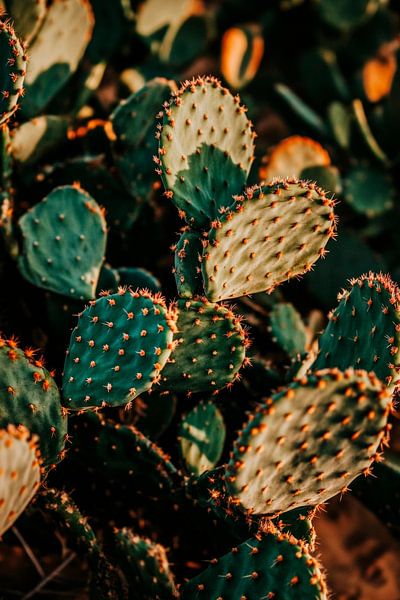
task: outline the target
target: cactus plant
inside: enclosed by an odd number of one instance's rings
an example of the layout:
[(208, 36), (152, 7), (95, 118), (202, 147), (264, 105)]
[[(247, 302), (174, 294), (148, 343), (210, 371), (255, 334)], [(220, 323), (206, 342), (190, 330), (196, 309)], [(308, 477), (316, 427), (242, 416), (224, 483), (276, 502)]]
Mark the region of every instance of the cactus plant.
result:
[(24, 91), (23, 85), (26, 74), (26, 57), (24, 48), (9, 22), (6, 22), (0, 18), (0, 42), (2, 66), (0, 77), (0, 89), (1, 93), (0, 106), (0, 125), (6, 122), (15, 112), (19, 108), (20, 99), (23, 95)]

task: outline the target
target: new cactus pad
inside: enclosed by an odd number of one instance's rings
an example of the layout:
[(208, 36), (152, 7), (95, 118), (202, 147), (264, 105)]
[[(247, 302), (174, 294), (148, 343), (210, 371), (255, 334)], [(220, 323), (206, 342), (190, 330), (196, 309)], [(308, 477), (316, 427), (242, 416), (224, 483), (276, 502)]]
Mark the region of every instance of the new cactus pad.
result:
[(26, 73), (26, 65), (27, 61), (24, 48), (10, 23), (0, 18), (0, 54), (1, 58), (0, 81), (0, 125), (8, 121), (18, 108), (20, 100), (24, 92), (23, 84)]

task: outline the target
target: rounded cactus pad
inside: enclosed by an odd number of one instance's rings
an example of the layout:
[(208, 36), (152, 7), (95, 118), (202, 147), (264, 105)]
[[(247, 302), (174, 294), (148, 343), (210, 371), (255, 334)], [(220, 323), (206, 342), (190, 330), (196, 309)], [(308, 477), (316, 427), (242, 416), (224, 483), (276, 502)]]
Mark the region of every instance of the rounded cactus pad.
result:
[(94, 297), (101, 267), (104, 257), (107, 236), (105, 219), (99, 205), (83, 190), (76, 186), (62, 186), (53, 190), (49, 195), (23, 215), (19, 221), (23, 242), (23, 249), (18, 261), (19, 268), (23, 276), (34, 285), (69, 297), (87, 300)]
[(179, 428), (179, 447), (181, 455), (189, 472), (198, 476), (214, 467), (221, 458), (225, 440), (226, 430), (222, 414), (212, 401), (201, 402), (197, 405), (186, 415), (182, 418)]
[(8, 120), (14, 113), (18, 109), (19, 101), (23, 94), (23, 85), (26, 72), (26, 64), (27, 60), (23, 46), (15, 33), (13, 28), (9, 22), (2, 19), (0, 10), (0, 59), (1, 63), (0, 74), (0, 125)]
[(36, 492), (40, 484), (41, 473), (40, 462), (40, 454), (38, 449), (37, 436), (31, 436), (28, 430), (24, 427), (17, 428), (10, 424), (6, 429), (0, 429), (0, 539), (3, 534), (15, 521), (24, 510)]
[(319, 340), (319, 354), (312, 368), (316, 369), (336, 367), (342, 370), (351, 367), (372, 371), (390, 386), (398, 383), (400, 367), (400, 292), (397, 286), (388, 275), (370, 273), (350, 281), (350, 288), (338, 295), (339, 304), (329, 315), (329, 323)]
[(61, 407), (60, 395), (56, 384), (50, 374), (43, 366), (43, 361), (30, 347), (25, 350), (20, 349), (14, 339), (6, 339), (0, 338), (0, 387), (2, 391), (2, 396), (0, 402), (0, 428), (5, 428), (9, 423), (18, 427), (25, 426), (31, 433), (39, 436), (40, 448), (44, 466), (49, 466), (55, 464), (62, 458), (67, 434), (67, 422), (66, 411)]
[(166, 551), (163, 546), (152, 541), (134, 534), (132, 530), (126, 527), (115, 531), (114, 538), (115, 550), (119, 560), (120, 564), (129, 586), (136, 596), (138, 593), (143, 600), (168, 600), (179, 597), (170, 568)]
[(310, 555), (306, 546), (295, 538), (276, 529), (271, 525), (270, 531), (257, 534), (229, 552), (221, 558), (213, 560), (208, 568), (193, 579), (182, 585), (180, 589), (183, 600), (216, 600), (220, 599), (239, 600), (246, 598), (290, 600), (325, 600), (327, 596), (326, 586), (319, 563)]
[(153, 295), (143, 290), (135, 292), (122, 286), (116, 294), (106, 294), (89, 304), (79, 317), (78, 323), (72, 333), (64, 368), (64, 384), (63, 389), (66, 405), (71, 408), (78, 409), (111, 405), (118, 406), (127, 404), (140, 394), (148, 390), (160, 380), (160, 372), (167, 360), (174, 345), (173, 338), (175, 327), (176, 314), (174, 305), (167, 307), (161, 295)]
[(159, 157), (155, 159), (167, 192), (187, 222), (197, 228), (209, 228), (209, 223), (234, 204), (233, 195), (241, 193), (252, 164), (254, 148), (254, 131), (238, 96), (233, 97), (227, 89), (214, 77), (201, 77), (184, 83), (164, 108), (163, 121), (159, 131)]
[(161, 388), (177, 392), (190, 392), (215, 391), (233, 382), (237, 377), (240, 369), (246, 360), (245, 354), (248, 343), (247, 335), (241, 324), (241, 319), (228, 308), (222, 305), (214, 304), (204, 300), (181, 300), (177, 302), (178, 310), (177, 330), (174, 336), (176, 345), (167, 362), (161, 374)]
[(374, 375), (361, 371), (332, 369), (318, 372), (295, 382), (259, 406), (237, 438), (226, 472), (227, 490), (236, 500), (242, 509), (253, 514), (276, 514), (299, 507), (323, 503), (336, 494), (347, 490), (350, 483), (361, 473), (369, 474), (371, 465), (379, 456), (379, 448), (386, 437), (388, 415), (391, 405), (389, 392)]
[(325, 247), (330, 238), (335, 237), (336, 221), (334, 213), (334, 201), (326, 197), (325, 193), (314, 184), (295, 180), (285, 180), (269, 186), (258, 186), (248, 189), (245, 195), (237, 203), (235, 210), (224, 214), (214, 222), (208, 236), (208, 244), (203, 251), (202, 271), (205, 293), (209, 300), (214, 301), (239, 297), (262, 291), (272, 292), (276, 286), (285, 281), (311, 270), (312, 266), (319, 257), (324, 257), (327, 252)]

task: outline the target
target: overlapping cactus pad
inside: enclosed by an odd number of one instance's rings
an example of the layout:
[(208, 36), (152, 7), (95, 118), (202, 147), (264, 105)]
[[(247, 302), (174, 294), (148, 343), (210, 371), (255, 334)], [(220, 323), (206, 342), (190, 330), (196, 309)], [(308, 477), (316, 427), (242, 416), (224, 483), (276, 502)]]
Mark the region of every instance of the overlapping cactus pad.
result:
[(235, 442), (231, 459), (226, 470), (226, 482), (228, 491), (240, 505), (242, 509), (257, 514), (274, 514), (298, 507), (323, 503), (336, 494), (347, 490), (350, 483), (360, 474), (369, 474), (372, 463), (379, 458), (379, 449), (385, 438), (387, 430), (387, 421), (391, 403), (389, 393), (375, 376), (362, 371), (349, 370), (344, 373), (336, 369), (318, 372), (295, 382), (260, 405), (252, 415)]
[(16, 428), (10, 424), (6, 429), (0, 429), (0, 537), (10, 527), (23, 511), (37, 491), (40, 484), (41, 473), (40, 464), (40, 455), (37, 436), (31, 437), (29, 431), (24, 427)]
[(400, 366), (400, 292), (397, 286), (388, 275), (370, 273), (351, 280), (349, 289), (345, 289), (338, 296), (339, 304), (329, 315), (329, 324), (319, 339), (319, 354), (312, 368), (337, 367), (342, 370), (350, 367), (359, 368), (374, 372), (381, 379), (392, 386), (397, 385)]
[(203, 253), (202, 271), (205, 293), (210, 300), (216, 301), (238, 297), (262, 291), (271, 291), (282, 282), (309, 271), (318, 258), (324, 257), (327, 251), (325, 247), (330, 238), (335, 237), (335, 228), (334, 201), (326, 197), (325, 193), (314, 184), (289, 179), (272, 185), (263, 185), (248, 189), (245, 195), (237, 199), (237, 203), (234, 210), (226, 212), (221, 218), (215, 221), (208, 237), (208, 244)]
[(9, 22), (0, 21), (0, 54), (1, 58), (0, 77), (0, 89), (1, 93), (0, 100), (0, 125), (8, 120), (18, 108), (20, 100), (24, 91), (23, 85), (26, 72), (26, 64), (27, 60), (24, 47), (16, 35), (14, 30)]
[(246, 359), (245, 354), (246, 347), (249, 343), (245, 329), (241, 326), (241, 319), (228, 308), (222, 305), (210, 303), (205, 300), (178, 300), (178, 311), (177, 330), (174, 336), (176, 345), (161, 373), (161, 385), (163, 389), (188, 392), (215, 391), (233, 382)]
[(36, 351), (30, 348), (23, 350), (19, 348), (15, 339), (6, 339), (0, 338), (0, 386), (2, 393), (0, 401), (0, 428), (5, 428), (9, 423), (19, 427), (24, 426), (33, 434), (39, 436), (39, 440), (42, 459), (45, 466), (49, 466), (56, 463), (63, 457), (65, 442), (67, 435), (67, 421), (66, 414), (61, 405), (61, 400), (58, 388), (52, 376), (44, 367), (43, 361)]
[(159, 157), (157, 163), (167, 192), (189, 224), (197, 228), (208, 228), (209, 223), (234, 204), (233, 195), (242, 193), (253, 160), (254, 136), (251, 123), (246, 116), (246, 109), (241, 105), (239, 96), (234, 96), (213, 77), (201, 77), (184, 83), (165, 108), (160, 133)]
[(309, 555), (306, 547), (292, 536), (283, 533), (271, 527), (271, 531), (257, 534), (254, 538), (250, 538), (219, 559), (212, 560), (208, 569), (181, 587), (183, 600), (193, 600), (225, 598), (239, 599), (244, 598), (295, 600), (325, 600), (327, 596), (326, 586), (319, 563)]
[(134, 292), (126, 288), (120, 288), (116, 294), (105, 295), (97, 300), (90, 302), (88, 307), (80, 314), (78, 323), (71, 336), (71, 341), (64, 368), (64, 382), (63, 391), (67, 406), (76, 409), (105, 406), (109, 405), (118, 406), (128, 404), (141, 393), (145, 392), (160, 380), (160, 372), (167, 360), (174, 346), (173, 335), (175, 328), (176, 313), (173, 304), (168, 308), (160, 294), (153, 296), (145, 291)]
[(100, 207), (84, 190), (73, 186), (63, 186), (57, 188), (20, 218), (19, 224), (23, 238), (23, 249), (18, 262), (19, 268), (24, 277), (33, 284), (66, 296), (86, 300), (94, 297), (106, 246), (106, 223)]

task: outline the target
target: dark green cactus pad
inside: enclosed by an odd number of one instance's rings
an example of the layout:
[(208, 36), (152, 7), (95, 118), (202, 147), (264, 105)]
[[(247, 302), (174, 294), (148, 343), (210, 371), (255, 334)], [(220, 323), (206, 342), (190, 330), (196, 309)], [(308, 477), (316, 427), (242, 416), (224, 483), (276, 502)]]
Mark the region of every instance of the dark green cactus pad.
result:
[(368, 474), (381, 444), (385, 439), (388, 415), (390, 408), (390, 394), (374, 375), (350, 369), (343, 373), (336, 369), (315, 373), (296, 381), (285, 390), (274, 395), (256, 409), (235, 442), (232, 455), (226, 471), (226, 483), (228, 491), (244, 510), (254, 514), (275, 514), (304, 506), (321, 504), (338, 493), (346, 491), (350, 483), (361, 473)]
[(400, 532), (400, 462), (399, 455), (391, 451), (386, 451), (383, 458), (383, 462), (377, 462), (374, 467), (373, 472), (374, 478), (359, 478), (352, 484), (352, 493), (370, 510), (397, 536)]
[(156, 162), (166, 190), (166, 195), (171, 198), (187, 222), (195, 228), (209, 228), (211, 222), (218, 218), (223, 212), (234, 204), (233, 195), (242, 193), (253, 160), (254, 136), (251, 123), (248, 119), (238, 96), (234, 97), (213, 76), (185, 82), (178, 92), (164, 109), (164, 115), (160, 131), (159, 157)]
[(287, 180), (268, 186), (257, 186), (248, 189), (245, 195), (237, 203), (236, 210), (223, 214), (208, 234), (208, 244), (203, 253), (202, 269), (205, 292), (209, 300), (214, 301), (239, 297), (263, 291), (271, 292), (280, 283), (309, 271), (318, 258), (327, 254), (325, 247), (330, 238), (335, 237), (335, 228), (334, 201), (326, 197), (324, 191), (312, 184), (295, 180)]
[(354, 0), (350, 3), (345, 0), (315, 0), (316, 5), (321, 19), (331, 26), (341, 31), (347, 32), (363, 23), (372, 17), (382, 3), (382, 0)]
[(178, 310), (177, 331), (174, 335), (175, 347), (161, 373), (161, 388), (167, 390), (186, 392), (194, 392), (215, 391), (233, 382), (238, 376), (239, 371), (245, 361), (245, 351), (248, 344), (247, 335), (240, 322), (240, 318), (229, 309), (224, 306), (210, 303), (205, 300), (178, 300)]
[(272, 309), (269, 316), (269, 327), (273, 341), (277, 344), (290, 356), (296, 356), (304, 353), (307, 341), (307, 335), (306, 328), (299, 313), (291, 303), (278, 303)]
[(151, 157), (157, 154), (157, 141), (155, 137), (155, 119), (163, 105), (177, 88), (174, 82), (163, 78), (155, 78), (144, 85), (139, 91), (120, 103), (110, 116), (113, 132), (113, 151), (114, 161), (128, 191), (139, 201), (143, 201), (149, 198), (156, 178)]
[(259, 533), (219, 559), (215, 559), (209, 567), (199, 575), (180, 587), (182, 600), (200, 600), (204, 597), (208, 600), (216, 600), (224, 598), (231, 600), (242, 600), (243, 598), (293, 600), (327, 600), (327, 591), (320, 565), (308, 552), (307, 546), (293, 537), (271, 527), (271, 532)]
[(123, 528), (114, 532), (114, 540), (115, 552), (118, 563), (127, 581), (132, 600), (139, 597), (145, 600), (168, 600), (179, 597), (170, 568), (166, 550), (163, 546), (145, 538), (136, 535), (128, 528)]
[(20, 99), (24, 91), (23, 86), (26, 73), (26, 60), (25, 51), (21, 43), (9, 22), (3, 21), (0, 17), (0, 55), (1, 59), (0, 78), (0, 125), (6, 122), (15, 112), (18, 108)]
[(84, 428), (81, 433), (81, 443), (77, 449), (79, 453), (79, 460), (96, 469), (106, 481), (108, 486), (114, 489), (124, 489), (127, 497), (141, 495), (156, 498), (170, 494), (180, 486), (181, 481), (179, 473), (168, 457), (159, 446), (152, 442), (133, 426), (116, 424), (105, 419), (96, 413), (89, 412), (84, 415)]
[(190, 473), (198, 476), (207, 471), (215, 467), (221, 457), (225, 441), (226, 431), (223, 416), (213, 402), (208, 401), (206, 402), (201, 402), (197, 405), (186, 415), (181, 420), (178, 432), (179, 450), (187, 469)]
[(372, 371), (383, 381), (394, 386), (397, 382), (400, 362), (400, 293), (398, 288), (388, 275), (370, 273), (350, 281), (350, 288), (339, 294), (339, 304), (329, 315), (329, 323), (319, 340), (319, 354), (312, 368), (316, 369), (336, 367), (342, 370), (351, 367)]
[(30, 432), (39, 436), (40, 449), (44, 467), (48, 467), (58, 462), (63, 457), (65, 442), (67, 435), (67, 422), (66, 413), (62, 407), (57, 386), (49, 372), (43, 366), (43, 362), (32, 349), (21, 350), (14, 339), (7, 340), (0, 338), (0, 387), (3, 391), (2, 399), (0, 403), (0, 428), (4, 428), (9, 424), (25, 426)]
[(172, 351), (176, 317), (173, 306), (167, 307), (162, 297), (158, 295), (154, 296), (142, 290), (137, 292), (121, 287), (118, 293), (104, 296), (95, 301), (91, 301), (86, 309), (80, 314), (77, 326), (73, 330), (64, 368), (63, 392), (66, 405), (70, 408), (78, 409), (111, 405), (118, 406), (129, 404), (136, 396), (151, 389), (152, 385), (160, 380), (160, 372)]
[(344, 187), (344, 195), (345, 199), (352, 207), (357, 212), (365, 215), (369, 217), (374, 217), (390, 210), (393, 206), (396, 190), (390, 175), (381, 169), (369, 165), (367, 166), (357, 166), (351, 169), (345, 178)]
[(62, 88), (77, 69), (80, 61), (91, 39), (94, 23), (93, 13), (90, 3), (86, 0), (56, 0), (49, 6), (39, 32), (29, 47), (29, 63), (25, 80), (27, 92), (22, 105), (22, 112), (26, 118), (31, 118), (41, 113), (53, 98)]
[(202, 255), (203, 247), (201, 239), (198, 233), (185, 229), (182, 233), (177, 243), (173, 248), (175, 255), (173, 273), (174, 271), (175, 280), (179, 296), (185, 298), (190, 298), (201, 293), (202, 283), (200, 259)]
[(79, 553), (83, 553), (88, 563), (91, 572), (90, 577), (90, 598), (94, 600), (120, 600), (123, 596), (122, 586), (116, 571), (105, 556), (103, 549), (86, 517), (81, 512), (76, 504), (65, 491), (47, 488), (38, 497), (37, 504), (51, 518), (67, 537), (69, 545)]
[(312, 551), (314, 549), (316, 538), (316, 532), (312, 522), (314, 517), (315, 510), (310, 510), (310, 508), (303, 508), (299, 509), (296, 509), (286, 512), (275, 519), (275, 523), (278, 528), (284, 532), (293, 536), (297, 539), (300, 540), (309, 546)]
[(18, 266), (23, 276), (34, 285), (63, 295), (82, 300), (87, 300), (94, 297), (101, 266), (103, 262), (107, 236), (105, 219), (99, 206), (85, 191), (76, 186), (64, 186), (57, 188), (20, 218), (19, 225), (22, 235), (23, 249), (18, 261)]
[(342, 184), (340, 174), (338, 168), (332, 165), (327, 166), (317, 166), (307, 167), (302, 170), (300, 174), (300, 179), (314, 182), (323, 189), (330, 195), (342, 193)]

